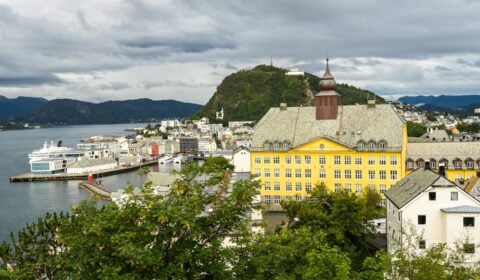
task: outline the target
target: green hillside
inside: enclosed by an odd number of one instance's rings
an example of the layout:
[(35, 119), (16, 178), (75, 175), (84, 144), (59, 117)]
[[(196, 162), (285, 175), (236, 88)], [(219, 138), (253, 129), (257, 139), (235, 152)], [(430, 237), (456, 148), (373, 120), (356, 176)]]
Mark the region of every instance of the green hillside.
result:
[[(285, 102), (290, 106), (313, 106), (313, 96), (318, 92), (319, 77), (308, 73), (304, 76), (285, 76), (286, 70), (272, 66), (260, 65), (250, 70), (242, 70), (227, 76), (217, 88), (216, 92), (204, 107), (192, 117), (196, 118), (205, 116), (214, 121), (216, 111), (223, 107), (225, 115), (224, 120), (226, 122), (232, 120), (258, 120), (272, 107), (278, 107), (281, 102)], [(345, 105), (354, 104), (366, 104), (368, 95), (374, 93), (344, 84), (338, 84), (336, 90), (341, 96), (341, 104)], [(386, 103), (382, 97), (375, 96), (378, 103)]]

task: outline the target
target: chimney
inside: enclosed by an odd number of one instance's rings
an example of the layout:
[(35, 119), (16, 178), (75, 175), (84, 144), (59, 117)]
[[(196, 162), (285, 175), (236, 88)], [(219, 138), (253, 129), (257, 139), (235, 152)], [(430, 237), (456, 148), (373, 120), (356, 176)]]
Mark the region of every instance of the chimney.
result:
[(376, 101), (374, 100), (376, 99), (369, 99), (367, 102), (367, 108), (371, 109), (375, 108)]
[(280, 111), (285, 111), (287, 108), (287, 103), (280, 103)]
[(424, 165), (424, 169), (427, 170), (431, 170), (431, 168), (430, 161), (428, 160), (426, 161), (425, 161)]
[(440, 163), (439, 166), (439, 175), (442, 175), (440, 176), (446, 177), (445, 165), (442, 163)]

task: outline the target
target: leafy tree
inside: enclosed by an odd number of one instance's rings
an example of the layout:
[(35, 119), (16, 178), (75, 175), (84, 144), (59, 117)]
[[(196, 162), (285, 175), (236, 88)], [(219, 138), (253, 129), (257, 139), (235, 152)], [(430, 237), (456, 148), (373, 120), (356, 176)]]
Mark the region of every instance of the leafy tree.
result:
[(263, 237), (253, 243), (248, 249), (251, 254), (244, 265), (237, 266), (236, 277), (240, 279), (350, 279), (350, 260), (346, 254), (337, 248), (331, 246), (327, 243), (323, 233), (306, 227), (302, 227), (297, 229), (290, 229), (284, 228), (277, 235)]
[(416, 123), (409, 121), (407, 121), (407, 135), (410, 137), (419, 137), (423, 135), (427, 132), (427, 130), (426, 126), (422, 125), (423, 124)]
[[(182, 178), (174, 183), (169, 193), (164, 196), (154, 195), (151, 183), (146, 183), (139, 194), (134, 194), (131, 188), (126, 188), (130, 198), (120, 206), (112, 203), (98, 208), (94, 201), (85, 201), (72, 208), (72, 215), (60, 220), (58, 225), (51, 232), (46, 244), (41, 240), (29, 238), (25, 239), (22, 232), (13, 244), (17, 244), (12, 250), (6, 245), (2, 246), (1, 260), (12, 267), (9, 273), (24, 279), (127, 279), (230, 279), (232, 269), (240, 260), (235, 253), (236, 247), (222, 246), (226, 240), (230, 240), (239, 246), (250, 239), (249, 223), (245, 216), (251, 207), (252, 198), (256, 193), (259, 183), (254, 181), (239, 181), (229, 188), (229, 177), (232, 169), (223, 159), (211, 158), (202, 167), (194, 163), (187, 165), (180, 174)], [(38, 222), (40, 228), (47, 224), (43, 221)], [(196, 180), (206, 176), (207, 180)], [(52, 241), (55, 247), (51, 247)]]
[(282, 207), (286, 210), (289, 221), (289, 227), (293, 229), (295, 228), (308, 227), (314, 230), (324, 232), (326, 240), (330, 246), (337, 246), (344, 252), (346, 252), (352, 261), (355, 268), (360, 268), (364, 258), (370, 255), (370, 246), (368, 241), (372, 236), (374, 232), (373, 225), (366, 222), (381, 215), (384, 210), (378, 206), (380, 198), (378, 194), (372, 192), (365, 196), (359, 196), (353, 193), (347, 192), (329, 192), (323, 184), (315, 187), (308, 199), (304, 201), (282, 201)]

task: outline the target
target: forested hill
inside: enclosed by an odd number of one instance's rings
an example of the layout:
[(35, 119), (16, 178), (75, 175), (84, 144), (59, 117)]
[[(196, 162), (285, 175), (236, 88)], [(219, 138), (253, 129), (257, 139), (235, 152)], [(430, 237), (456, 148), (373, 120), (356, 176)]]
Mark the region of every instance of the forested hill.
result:
[[(224, 121), (237, 120), (258, 120), (272, 107), (278, 107), (281, 102), (285, 102), (290, 106), (313, 106), (313, 97), (318, 91), (319, 77), (308, 73), (304, 76), (289, 76), (285, 75), (287, 70), (271, 66), (264, 65), (260, 65), (250, 70), (242, 70), (227, 76), (217, 88), (217, 90), (205, 106), (197, 113), (192, 117), (196, 118), (206, 116), (212, 120), (215, 120), (215, 112), (224, 107)], [(341, 96), (341, 105), (362, 104), (366, 104), (368, 95), (372, 96), (374, 93), (344, 84), (338, 84), (336, 90)], [(375, 95), (378, 103), (385, 103), (384, 99)]]
[(157, 101), (149, 99), (140, 99), (120, 101), (109, 101), (98, 104), (68, 99), (56, 99), (48, 102), (40, 106), (30, 115), (19, 120), (26, 122), (39, 123), (68, 124), (106, 124), (149, 121), (153, 119), (160, 120), (158, 119), (177, 117), (182, 118), (187, 117), (199, 110), (201, 106), (196, 104), (180, 102), (173, 100), (163, 100)]

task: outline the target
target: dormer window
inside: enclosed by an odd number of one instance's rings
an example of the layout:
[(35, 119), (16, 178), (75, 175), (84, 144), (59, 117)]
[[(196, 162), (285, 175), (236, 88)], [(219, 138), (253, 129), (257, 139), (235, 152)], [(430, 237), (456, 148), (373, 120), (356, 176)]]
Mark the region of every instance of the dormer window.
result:
[(409, 169), (413, 169), (414, 165), (414, 161), (411, 159), (407, 159), (406, 164), (406, 168)]
[(370, 151), (374, 151), (376, 149), (376, 145), (375, 141), (372, 140), (368, 142), (368, 150)]
[(271, 146), (270, 142), (266, 141), (265, 141), (263, 145), (263, 149), (266, 150), (270, 150)]
[(453, 160), (454, 168), (457, 169), (462, 169), (462, 161), (460, 159), (456, 158), (457, 159)]
[(357, 144), (357, 148), (360, 152), (361, 151), (365, 149), (365, 143), (363, 141), (359, 141)]
[(273, 146), (273, 150), (276, 151), (278, 151), (280, 147), (280, 144), (278, 142), (274, 142)]
[(465, 160), (466, 168), (469, 169), (474, 169), (474, 160), (470, 158), (467, 158), (469, 159)]
[(442, 158), (439, 162), (439, 166), (442, 166), (446, 169), (448, 169), (448, 160), (444, 158)]
[(380, 142), (379, 140), (378, 146), (378, 150), (383, 151), (386, 149), (386, 142), (385, 140), (381, 140)]
[(425, 161), (422, 159), (418, 159), (416, 162), (416, 164), (417, 168), (421, 168), (425, 166)]
[(430, 168), (433, 169), (437, 169), (437, 162), (436, 160), (432, 158), (431, 160), (430, 158)]
[(289, 144), (286, 140), (284, 143), (283, 141), (282, 147), (283, 145), (283, 150), (289, 150)]

